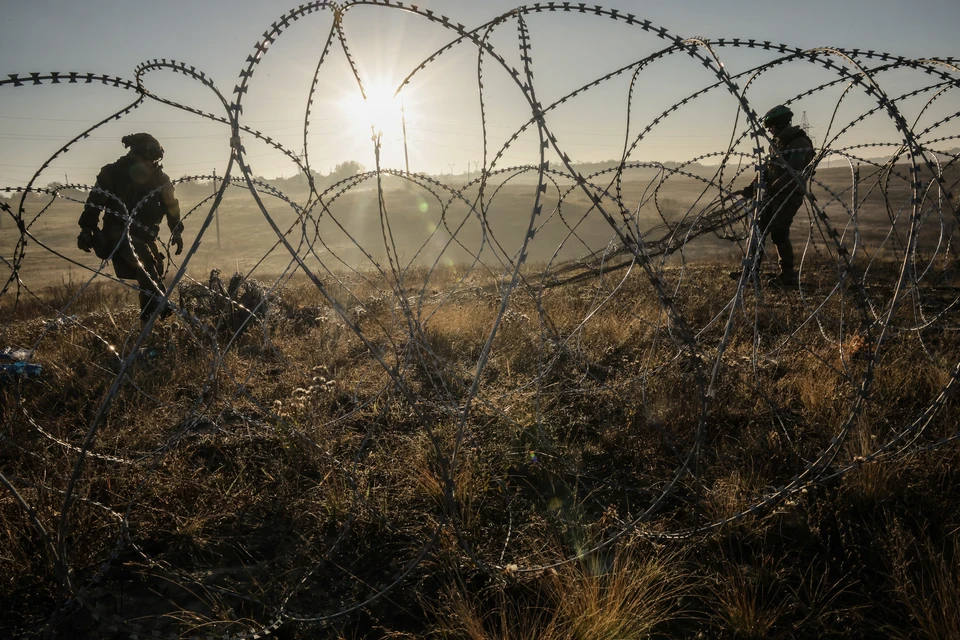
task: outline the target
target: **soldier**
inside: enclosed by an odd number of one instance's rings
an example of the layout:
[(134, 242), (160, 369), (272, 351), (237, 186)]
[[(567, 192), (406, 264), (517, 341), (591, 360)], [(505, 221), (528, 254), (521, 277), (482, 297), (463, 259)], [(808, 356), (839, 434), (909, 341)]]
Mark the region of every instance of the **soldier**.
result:
[[(175, 246), (177, 255), (182, 254), (183, 244), (179, 205), (169, 178), (162, 169), (163, 148), (154, 137), (144, 132), (123, 136), (121, 142), (130, 151), (115, 162), (104, 166), (98, 175), (95, 187), (87, 199), (79, 223), (82, 230), (78, 237), (78, 248), (87, 252), (94, 249), (98, 257), (104, 259), (111, 256), (116, 275), (122, 279), (135, 279), (140, 289), (140, 319), (145, 323), (153, 313), (166, 290), (163, 282), (164, 255), (157, 241), (161, 221), (165, 216), (171, 233), (171, 244)], [(104, 213), (102, 231), (98, 228), (100, 211)], [(166, 317), (171, 311), (168, 306), (160, 317)]]
[[(779, 105), (769, 110), (763, 117), (763, 125), (773, 138), (768, 154), (761, 169), (767, 190), (759, 209), (758, 223), (761, 234), (757, 264), (758, 273), (764, 252), (762, 247), (768, 234), (777, 248), (780, 269), (778, 274), (769, 280), (773, 284), (795, 287), (799, 284), (794, 262), (794, 252), (789, 238), (791, 222), (804, 201), (806, 176), (804, 171), (815, 155), (812, 141), (801, 127), (791, 125), (793, 113), (787, 106)], [(756, 178), (752, 183), (737, 193), (749, 199), (754, 197), (758, 182)], [(740, 278), (741, 272), (730, 273), (732, 278)], [(788, 164), (797, 177), (787, 170)]]

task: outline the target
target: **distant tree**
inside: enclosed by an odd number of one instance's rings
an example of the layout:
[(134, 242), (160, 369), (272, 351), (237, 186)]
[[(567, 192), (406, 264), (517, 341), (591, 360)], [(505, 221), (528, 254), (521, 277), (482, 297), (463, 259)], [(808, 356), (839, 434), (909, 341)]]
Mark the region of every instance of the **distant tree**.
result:
[(330, 177), (333, 182), (337, 182), (344, 179), (364, 172), (365, 168), (362, 164), (356, 161), (350, 160), (339, 163), (335, 166), (330, 175)]

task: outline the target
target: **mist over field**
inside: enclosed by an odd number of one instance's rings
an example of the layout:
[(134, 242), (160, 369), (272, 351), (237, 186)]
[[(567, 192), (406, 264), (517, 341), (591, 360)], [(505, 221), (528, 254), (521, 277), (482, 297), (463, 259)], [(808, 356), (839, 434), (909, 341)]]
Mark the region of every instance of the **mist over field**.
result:
[[(310, 196), (305, 184), (283, 191), (284, 200), (263, 188), (260, 193), (271, 219), (306, 265), (331, 271), (374, 268), (374, 262), (388, 269), (387, 254), (402, 267), (479, 263), (495, 270), (505, 270), (517, 257), (533, 212), (536, 193), (535, 173), (528, 170), (509, 180), (487, 183), (481, 208), (476, 185), (454, 193), (433, 185), (431, 190), (397, 176), (384, 175), (381, 202), (374, 176), (318, 204), (314, 199), (306, 216), (301, 213)], [(191, 276), (203, 280), (212, 269), (271, 279), (291, 269), (294, 260), (244, 186), (229, 187), (188, 269)], [(865, 180), (854, 189), (850, 168), (818, 169), (813, 195), (833, 215), (833, 222), (871, 256), (899, 257), (893, 234), (902, 235), (909, 224), (909, 190), (897, 184), (884, 193)], [(536, 219), (535, 234), (526, 254), (527, 264), (566, 263), (621, 244), (614, 229), (570, 179), (551, 183), (539, 199), (542, 212)], [(25, 284), (38, 287), (59, 283), (68, 271), (73, 278), (89, 278), (100, 265), (96, 258), (75, 249), (83, 192), (63, 192), (75, 201), (30, 196), (26, 212), (44, 212), (28, 229), (44, 248), (30, 249), (30, 258), (18, 272)], [(619, 196), (649, 243), (670, 234), (666, 224), (699, 217), (720, 194), (703, 179), (647, 170), (627, 173), (619, 187)], [(736, 266), (744, 244), (706, 234), (685, 245), (683, 251), (664, 257), (669, 265), (684, 260), (724, 262)], [(185, 242), (192, 243), (210, 210), (213, 183), (181, 185), (178, 192), (184, 216)], [(812, 255), (825, 241), (808, 214), (801, 210), (793, 225), (793, 240)], [(945, 237), (938, 218), (927, 218), (920, 228), (920, 250), (932, 250), (956, 237), (956, 227), (947, 225)], [(620, 226), (624, 220), (613, 197), (600, 202)], [(11, 253), (17, 236), (7, 232), (0, 241), (0, 252)], [(615, 196), (617, 185), (600, 175), (596, 182)], [(79, 263), (68, 266), (60, 256)], [(169, 265), (174, 271), (179, 265), (176, 258)], [(859, 194), (855, 210), (850, 202)], [(745, 223), (740, 223), (741, 236), (745, 234)]]

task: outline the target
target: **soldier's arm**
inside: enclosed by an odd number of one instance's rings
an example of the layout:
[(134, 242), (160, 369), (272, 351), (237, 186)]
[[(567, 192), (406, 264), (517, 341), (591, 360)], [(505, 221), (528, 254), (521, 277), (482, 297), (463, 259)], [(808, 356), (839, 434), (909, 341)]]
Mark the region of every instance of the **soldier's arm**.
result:
[(758, 182), (758, 178), (756, 176), (750, 183), (735, 193), (741, 195), (746, 198), (753, 199), (755, 195)]
[(79, 219), (79, 225), (82, 229), (97, 230), (99, 226), (99, 218), (101, 211), (109, 206), (108, 202), (109, 198), (106, 192), (111, 188), (112, 184), (109, 172), (105, 166), (98, 175), (94, 188), (90, 192), (85, 202), (84, 209)]
[(735, 193), (743, 196), (751, 200), (755, 196), (756, 190), (760, 182), (765, 179), (766, 173), (766, 169), (765, 164), (760, 167), (759, 173), (756, 174), (749, 184)]
[(182, 234), (183, 226), (181, 219), (181, 215), (179, 203), (175, 195), (175, 191), (173, 186), (168, 180), (161, 190), (161, 200), (164, 206), (168, 225), (173, 236)]

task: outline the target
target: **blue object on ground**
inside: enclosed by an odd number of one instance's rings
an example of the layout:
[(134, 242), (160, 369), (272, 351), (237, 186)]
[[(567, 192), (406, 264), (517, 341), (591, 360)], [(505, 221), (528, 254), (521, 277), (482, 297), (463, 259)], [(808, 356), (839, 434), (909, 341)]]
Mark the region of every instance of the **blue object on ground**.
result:
[(11, 364), (0, 364), (0, 376), (23, 376), (27, 377), (34, 376), (39, 376), (42, 370), (42, 365), (23, 362), (15, 362)]

